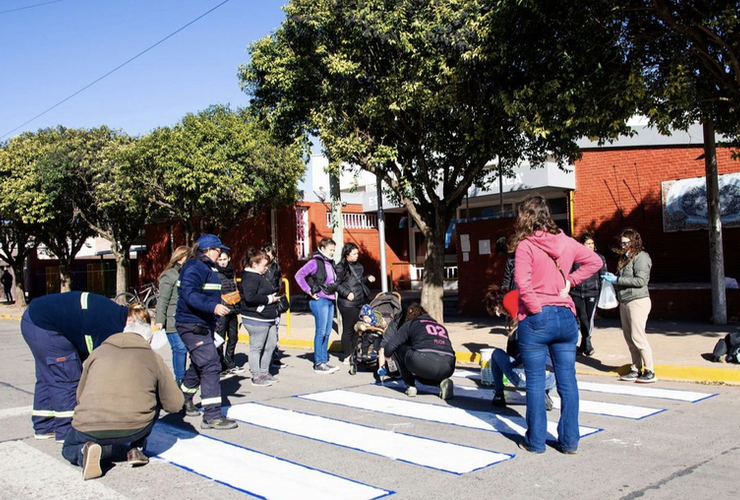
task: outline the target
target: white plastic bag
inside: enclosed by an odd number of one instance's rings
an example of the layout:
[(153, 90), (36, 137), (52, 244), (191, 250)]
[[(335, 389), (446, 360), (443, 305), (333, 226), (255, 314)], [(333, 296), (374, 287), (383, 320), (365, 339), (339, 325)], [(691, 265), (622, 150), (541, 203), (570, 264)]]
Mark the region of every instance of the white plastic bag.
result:
[(613, 284), (607, 281), (602, 281), (602, 286), (597, 305), (598, 308), (603, 309), (612, 309), (618, 307), (618, 302), (615, 290)]

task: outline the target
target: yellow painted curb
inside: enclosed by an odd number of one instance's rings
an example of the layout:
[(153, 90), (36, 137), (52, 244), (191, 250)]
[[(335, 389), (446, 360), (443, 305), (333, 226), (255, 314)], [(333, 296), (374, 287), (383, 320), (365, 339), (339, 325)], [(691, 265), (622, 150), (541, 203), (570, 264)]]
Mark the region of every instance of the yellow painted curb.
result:
[(14, 320), (21, 321), (22, 318), (19, 316), (15, 316), (8, 314), (0, 314), (0, 319), (10, 319)]

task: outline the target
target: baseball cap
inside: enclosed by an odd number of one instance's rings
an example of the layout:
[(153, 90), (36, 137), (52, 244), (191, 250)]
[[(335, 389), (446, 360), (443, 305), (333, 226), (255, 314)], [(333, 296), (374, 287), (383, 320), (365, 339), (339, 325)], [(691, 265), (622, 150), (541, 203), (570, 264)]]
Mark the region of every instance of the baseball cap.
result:
[(203, 234), (197, 241), (198, 246), (200, 250), (211, 248), (217, 248), (223, 250), (229, 251), (230, 248), (222, 244), (222, 243), (218, 236), (211, 234)]

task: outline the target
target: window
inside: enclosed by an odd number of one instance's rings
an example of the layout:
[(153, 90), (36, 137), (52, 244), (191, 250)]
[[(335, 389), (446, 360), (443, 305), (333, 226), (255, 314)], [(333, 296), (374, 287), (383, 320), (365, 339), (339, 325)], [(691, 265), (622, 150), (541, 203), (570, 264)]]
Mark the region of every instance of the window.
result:
[(304, 260), (309, 258), (310, 254), (309, 239), (308, 208), (306, 207), (296, 207), (296, 256), (300, 259)]

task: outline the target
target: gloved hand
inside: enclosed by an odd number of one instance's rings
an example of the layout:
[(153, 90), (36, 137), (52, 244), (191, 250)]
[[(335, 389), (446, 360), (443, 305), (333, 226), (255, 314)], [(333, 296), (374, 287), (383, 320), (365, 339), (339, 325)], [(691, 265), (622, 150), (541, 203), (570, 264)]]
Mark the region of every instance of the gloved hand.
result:
[(385, 366), (381, 366), (377, 371), (377, 375), (380, 377), (387, 375), (387, 370)]
[(613, 284), (617, 282), (618, 277), (612, 273), (608, 272), (601, 276), (603, 280)]

